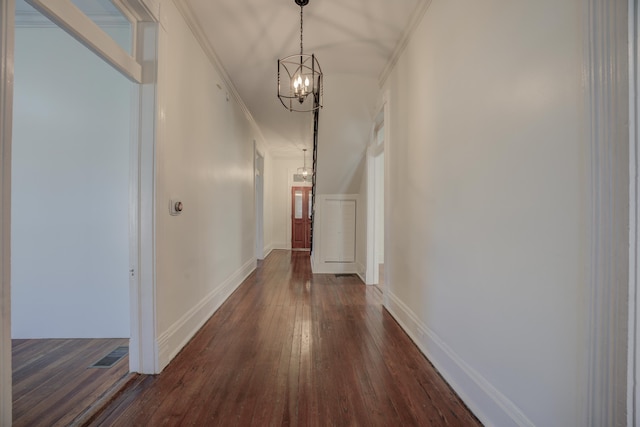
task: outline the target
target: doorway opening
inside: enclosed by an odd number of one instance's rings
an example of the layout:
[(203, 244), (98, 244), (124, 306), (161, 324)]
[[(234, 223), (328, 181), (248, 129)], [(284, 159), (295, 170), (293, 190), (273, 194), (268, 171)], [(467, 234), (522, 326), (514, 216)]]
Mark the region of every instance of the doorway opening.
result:
[(311, 225), (312, 207), (312, 187), (291, 187), (291, 221), (292, 225), (291, 238), (291, 244), (292, 250), (297, 250), (310, 251), (311, 245), (311, 235), (312, 229)]
[[(23, 0), (16, 1), (14, 64), (13, 135), (12, 139), (11, 230), (13, 389), (13, 421), (19, 424), (29, 424), (46, 418), (73, 421), (91, 402), (129, 373), (126, 359), (106, 370), (94, 373), (87, 367), (118, 346), (127, 345), (130, 337), (129, 262), (129, 190), (134, 84)], [(130, 21), (121, 14), (119, 21), (113, 5), (109, 28), (110, 35), (124, 44), (132, 44)], [(68, 387), (77, 391), (71, 399), (50, 391), (52, 380), (61, 391)]]
[[(12, 379), (11, 353), (12, 323), (10, 294), (13, 283), (9, 279), (11, 253), (20, 243), (9, 241), (9, 230), (14, 227), (24, 227), (15, 237), (19, 237), (21, 233), (29, 238), (54, 234), (61, 239), (54, 255), (61, 256), (65, 251), (75, 256), (72, 269), (68, 263), (61, 264), (56, 274), (68, 274), (81, 273), (90, 268), (100, 268), (100, 262), (108, 258), (108, 243), (92, 247), (93, 254), (78, 254), (74, 250), (96, 237), (90, 232), (100, 227), (90, 213), (108, 216), (111, 211), (116, 219), (118, 208), (125, 211), (125, 224), (116, 226), (119, 235), (124, 234), (126, 243), (120, 255), (125, 258), (124, 270), (113, 271), (114, 275), (121, 274), (125, 277), (125, 309), (118, 312), (121, 318), (114, 320), (114, 324), (126, 324), (125, 341), (129, 341), (129, 366), (131, 371), (143, 373), (157, 373), (158, 367), (155, 340), (155, 302), (153, 213), (155, 176), (153, 166), (153, 150), (155, 143), (156, 86), (158, 22), (159, 8), (157, 4), (139, 0), (120, 0), (111, 2), (88, 0), (60, 0), (54, 3), (41, 0), (26, 0), (34, 9), (26, 10), (25, 22), (38, 21), (40, 25), (30, 25), (42, 30), (59, 29), (73, 36), (76, 49), (82, 45), (81, 51), (104, 60), (109, 65), (100, 64), (113, 72), (110, 66), (126, 77), (129, 90), (124, 99), (126, 107), (122, 109), (128, 116), (129, 128), (122, 139), (129, 155), (123, 168), (115, 168), (119, 173), (116, 178), (105, 176), (118, 149), (114, 146), (108, 146), (112, 151), (100, 152), (104, 144), (98, 144), (98, 152), (88, 157), (105, 157), (95, 170), (82, 170), (80, 179), (68, 177), (78, 171), (67, 167), (71, 164), (79, 164), (83, 167), (95, 159), (83, 157), (84, 151), (95, 140), (102, 142), (100, 133), (110, 134), (114, 119), (107, 115), (100, 125), (94, 118), (88, 123), (81, 122), (83, 115), (72, 111), (76, 98), (84, 94), (73, 93), (77, 88), (44, 100), (37, 97), (48, 94), (30, 86), (16, 97), (16, 110), (20, 109), (20, 103), (26, 99), (29, 105), (26, 122), (35, 129), (26, 129), (32, 133), (39, 129), (34, 125), (38, 120), (55, 118), (60, 123), (53, 123), (65, 131), (62, 138), (56, 133), (38, 138), (50, 142), (49, 146), (28, 149), (41, 157), (36, 158), (37, 169), (24, 173), (31, 165), (11, 167), (17, 161), (10, 156), (13, 144), (14, 82), (14, 39), (16, 31), (16, 0), (10, 0), (0, 5), (0, 39), (9, 43), (0, 43), (0, 73), (3, 77), (0, 82), (0, 138), (3, 164), (1, 209), (2, 227), (2, 280), (0, 292), (2, 296), (1, 318), (2, 330), (0, 376), (3, 380), (0, 389), (0, 423), (12, 423)], [(56, 66), (67, 63), (76, 74), (78, 86), (90, 84), (95, 71), (84, 63), (62, 54), (52, 55), (47, 48), (54, 42), (47, 37), (39, 37), (36, 51), (49, 61), (43, 68), (47, 70), (47, 80), (68, 84), (69, 75), (57, 75), (52, 80), (49, 65), (54, 62)], [(42, 206), (25, 211), (21, 201), (12, 208), (13, 196), (9, 177), (15, 173), (15, 184), (20, 185), (21, 170), (22, 187), (26, 184), (45, 186), (49, 184), (51, 190), (68, 191), (77, 190), (82, 194), (71, 197), (50, 191), (41, 197)], [(118, 25), (113, 25), (120, 17), (110, 16), (104, 21), (90, 18), (87, 13), (106, 11), (109, 16), (114, 9), (119, 10), (129, 23), (129, 33), (122, 46), (112, 32), (118, 32)], [(105, 215), (100, 195), (106, 199), (113, 196), (107, 187), (112, 179), (119, 182), (124, 174), (126, 198), (121, 207), (110, 205)], [(70, 245), (64, 240), (77, 235), (70, 236), (58, 225), (73, 223), (70, 218), (77, 220), (74, 225), (85, 232)], [(74, 316), (73, 309), (84, 309), (75, 304), (70, 311), (63, 300), (62, 307), (55, 311), (56, 326)], [(93, 311), (89, 316), (81, 318), (80, 324), (85, 322), (90, 325), (79, 325), (73, 335), (81, 334), (82, 327), (90, 327), (102, 316)], [(38, 229), (36, 220), (29, 224), (28, 219), (42, 219), (43, 211), (46, 219), (57, 217), (58, 221)], [(36, 314), (44, 302), (35, 299), (26, 305), (32, 314)], [(62, 183), (53, 180), (49, 182), (42, 176), (55, 170), (59, 173), (56, 178), (64, 178)], [(20, 322), (15, 322), (15, 329), (29, 326), (30, 317), (25, 316)], [(105, 356), (102, 350), (97, 350), (89, 364), (93, 363)], [(88, 137), (81, 132), (73, 132), (93, 125), (93, 133)], [(98, 91), (103, 83), (99, 77), (88, 92)], [(85, 256), (95, 256), (99, 261), (90, 266), (83, 258)], [(82, 291), (74, 288), (71, 299), (83, 298)], [(98, 113), (109, 104), (87, 107)], [(94, 298), (98, 300), (111, 289), (102, 289)], [(24, 279), (26, 270), (16, 267), (17, 279), (22, 272)], [(39, 260), (32, 260), (32, 269), (39, 269)], [(36, 173), (40, 174), (40, 182), (30, 182)], [(18, 216), (24, 216), (25, 225), (15, 221)], [(17, 78), (28, 75), (18, 69)], [(24, 8), (26, 4), (19, 0), (17, 8)], [(66, 155), (61, 157), (55, 150), (64, 151)], [(15, 316), (20, 316), (19, 310), (14, 310)], [(32, 354), (42, 356), (36, 349)], [(41, 262), (52, 264), (47, 258)], [(13, 210), (13, 221), (8, 220)], [(114, 326), (102, 324), (105, 329)], [(56, 389), (61, 385), (56, 381)], [(30, 135), (28, 143), (33, 142)], [(21, 144), (20, 148), (30, 146)]]

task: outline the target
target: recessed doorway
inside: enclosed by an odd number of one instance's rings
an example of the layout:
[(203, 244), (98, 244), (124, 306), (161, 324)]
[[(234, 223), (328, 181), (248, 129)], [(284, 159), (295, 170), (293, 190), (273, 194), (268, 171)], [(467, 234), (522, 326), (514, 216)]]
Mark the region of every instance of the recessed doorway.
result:
[(292, 215), (291, 220), (292, 225), (291, 240), (291, 246), (293, 250), (310, 250), (311, 246), (311, 219), (312, 209), (311, 205), (312, 201), (311, 193), (312, 187), (292, 187), (291, 190)]
[[(117, 365), (96, 371), (88, 366), (118, 346), (128, 348), (130, 333), (130, 158), (133, 135), (133, 98), (136, 88), (132, 82), (23, 0), (16, 1), (11, 192), (11, 299), (13, 422), (17, 425), (29, 425), (35, 422), (72, 424), (98, 399), (128, 375), (128, 358), (121, 359)], [(111, 5), (109, 30), (111, 36), (132, 45), (131, 22)], [(91, 17), (102, 23), (107, 17), (95, 14)]]

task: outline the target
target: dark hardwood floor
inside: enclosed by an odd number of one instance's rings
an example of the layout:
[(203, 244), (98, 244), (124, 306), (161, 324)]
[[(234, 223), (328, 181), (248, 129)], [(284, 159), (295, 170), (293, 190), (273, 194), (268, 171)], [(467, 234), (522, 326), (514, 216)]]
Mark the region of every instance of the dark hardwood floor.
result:
[(118, 346), (128, 345), (128, 339), (48, 339), (44, 340), (12, 340), (13, 402), (13, 427), (26, 426), (67, 426), (77, 423), (93, 410), (95, 402), (102, 398), (128, 375), (128, 357), (124, 358), (111, 368), (88, 368)]
[(358, 278), (311, 274), (308, 252), (274, 251), (216, 313), (166, 369), (158, 376), (141, 376), (97, 417), (91, 425), (142, 426), (256, 426), (279, 425), (315, 426), (476, 426), (480, 424), (386, 311), (382, 308), (378, 289), (364, 286)]

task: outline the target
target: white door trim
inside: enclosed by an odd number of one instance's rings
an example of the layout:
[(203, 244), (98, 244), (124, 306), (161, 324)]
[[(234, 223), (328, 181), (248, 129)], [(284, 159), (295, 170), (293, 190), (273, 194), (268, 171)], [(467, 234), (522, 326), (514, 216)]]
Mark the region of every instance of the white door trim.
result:
[(94, 22), (89, 18), (69, 0), (25, 0), (32, 6), (100, 57), (105, 60), (129, 79), (137, 83), (142, 82), (142, 67), (138, 61), (126, 51)]
[[(383, 250), (386, 258), (386, 251), (388, 227), (386, 223), (388, 216), (388, 192), (389, 180), (388, 176), (389, 152), (389, 143), (391, 136), (390, 132), (391, 128), (390, 105), (389, 100), (391, 91), (387, 90), (383, 95), (378, 111), (383, 115), (382, 121), (384, 128), (384, 139), (382, 147), (377, 145), (375, 130), (378, 124), (374, 122), (371, 134), (371, 142), (367, 152), (367, 224), (366, 228), (367, 236), (366, 267), (365, 280), (366, 284), (380, 284), (379, 269), (376, 263), (377, 258), (376, 253), (376, 199), (378, 192), (375, 187), (376, 179), (376, 158), (382, 154), (385, 155), (383, 168), (384, 174), (383, 190), (384, 206), (384, 246)], [(386, 267), (383, 280), (386, 286), (388, 274)]]
[(640, 69), (638, 60), (640, 53), (638, 43), (638, 32), (640, 21), (640, 11), (638, 7), (638, 0), (628, 0), (629, 18), (628, 39), (629, 47), (629, 190), (629, 300), (627, 368), (627, 426), (632, 427), (640, 426), (640, 399), (638, 387), (640, 383), (639, 361), (640, 349), (640, 324), (638, 319), (640, 303), (640, 296), (638, 290), (638, 279), (640, 275), (639, 249), (640, 239), (639, 229), (640, 219), (640, 212), (637, 205), (640, 200), (640, 192), (638, 176), (640, 169), (640, 160), (638, 156), (639, 139), (638, 128), (640, 124), (640, 112), (638, 108), (638, 85)]
[(629, 18), (628, 3), (615, 0), (587, 0), (584, 7), (584, 61), (583, 68), (585, 95), (585, 121), (588, 125), (587, 187), (590, 216), (587, 226), (590, 262), (587, 268), (586, 317), (587, 350), (584, 362), (584, 389), (588, 390), (583, 413), (584, 419), (577, 424), (588, 426), (614, 426), (627, 424), (627, 370), (629, 267), (629, 150), (628, 24)]
[(156, 159), (155, 154), (157, 127), (160, 123), (157, 92), (159, 23), (152, 22), (137, 22), (137, 36), (139, 61), (144, 64), (142, 81), (137, 90), (138, 99), (137, 138), (132, 154), (132, 163), (130, 201), (131, 210), (130, 261), (131, 265), (130, 278), (130, 315), (131, 329), (129, 363), (131, 372), (147, 374), (155, 374), (160, 372), (159, 355), (156, 326), (156, 258), (155, 247)]
[(254, 200), (255, 222), (256, 231), (255, 242), (255, 255), (256, 259), (261, 260), (265, 258), (264, 247), (264, 163), (264, 156), (258, 148), (255, 139), (254, 141)]
[[(293, 187), (312, 187), (312, 183), (307, 181), (303, 182), (294, 182), (293, 178), (297, 171), (296, 169), (288, 169), (287, 171), (288, 177), (287, 198), (287, 232), (286, 249), (291, 251), (292, 247), (292, 195), (291, 197)], [(316, 202), (318, 198), (318, 194), (316, 194)], [(316, 240), (314, 237), (314, 245)]]
[(10, 247), (11, 179), (11, 151), (12, 129), (13, 95), (13, 88), (14, 28), (15, 4), (14, 0), (1, 0), (0, 5), (0, 163), (0, 301), (0, 425), (7, 426), (11, 425), (12, 419), (12, 386), (11, 341), (10, 253)]
[[(377, 178), (377, 174), (380, 172), (376, 164), (379, 156), (384, 154), (384, 146), (380, 147), (373, 145), (367, 149), (367, 239), (366, 284), (371, 285), (376, 285), (380, 283), (377, 253), (378, 249), (377, 244), (377, 227), (379, 219), (376, 216), (379, 190), (376, 186)], [(375, 139), (375, 130), (373, 138)]]
[[(159, 373), (158, 352), (156, 335), (155, 260), (155, 151), (157, 105), (158, 29), (158, 11), (153, 1), (143, 0), (120, 0), (119, 4), (127, 7), (139, 21), (135, 23), (136, 57), (135, 64), (145, 64), (137, 72), (129, 73), (111, 56), (97, 51), (95, 47), (104, 45), (101, 35), (107, 35), (67, 0), (58, 0), (43, 2), (39, 0), (26, 0), (51, 19), (118, 70), (139, 84), (134, 95), (133, 121), (130, 172), (130, 219), (129, 223), (130, 245), (130, 352), (129, 357), (130, 371), (148, 374)], [(3, 100), (3, 107), (10, 115), (12, 108)], [(10, 133), (10, 127), (2, 126), (4, 130)], [(3, 325), (10, 325), (5, 320), (3, 312)], [(3, 64), (7, 55), (3, 51)], [(11, 93), (6, 91), (3, 84), (2, 93)], [(3, 166), (3, 171), (11, 171)], [(5, 145), (3, 136), (3, 150)]]

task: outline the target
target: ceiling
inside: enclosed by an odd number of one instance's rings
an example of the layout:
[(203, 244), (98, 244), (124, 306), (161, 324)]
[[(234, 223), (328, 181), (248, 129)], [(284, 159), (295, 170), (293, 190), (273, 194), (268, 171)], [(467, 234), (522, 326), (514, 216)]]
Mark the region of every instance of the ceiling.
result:
[[(361, 157), (366, 146), (379, 90), (378, 80), (410, 22), (412, 16), (426, 0), (311, 0), (304, 8), (304, 52), (316, 54), (324, 74), (324, 107), (320, 114), (320, 143), (325, 151), (319, 151), (319, 157), (327, 158), (323, 162), (344, 163), (341, 173), (326, 173), (337, 181), (348, 181), (353, 177), (345, 175)], [(276, 156), (302, 155), (301, 148), (312, 148), (313, 138), (312, 114), (290, 112), (283, 107), (277, 97), (277, 60), (300, 51), (300, 7), (292, 0), (174, 0), (178, 7), (186, 11), (185, 15), (192, 26), (198, 27), (209, 45), (213, 49), (239, 95), (258, 124), (270, 153)], [(70, 0), (88, 15), (124, 19), (109, 0)], [(16, 0), (18, 16), (36, 12), (22, 0)]]
[[(182, 5), (188, 8), (225, 69), (237, 91), (260, 127), (270, 151), (274, 154), (300, 153), (300, 148), (312, 146), (312, 114), (289, 112), (280, 103), (277, 97), (277, 59), (299, 52), (300, 36), (300, 7), (292, 0), (181, 0)], [(304, 8), (304, 53), (314, 53), (318, 58), (325, 77), (325, 102), (319, 118), (324, 128), (340, 129), (349, 127), (350, 114), (345, 105), (361, 108), (353, 103), (353, 97), (362, 97), (363, 85), (344, 83), (358, 78), (376, 83), (396, 47), (418, 6), (423, 0), (311, 0)], [(324, 114), (330, 109), (336, 110), (340, 105), (341, 115)], [(367, 94), (368, 102), (376, 100), (376, 94)], [(331, 116), (332, 124), (323, 121)], [(355, 116), (361, 117), (360, 112), (355, 112)]]

